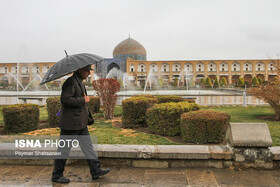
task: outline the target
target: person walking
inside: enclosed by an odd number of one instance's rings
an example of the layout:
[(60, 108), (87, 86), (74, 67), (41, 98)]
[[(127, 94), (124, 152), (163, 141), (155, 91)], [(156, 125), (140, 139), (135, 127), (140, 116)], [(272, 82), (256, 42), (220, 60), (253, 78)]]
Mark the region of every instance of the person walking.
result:
[[(93, 70), (90, 65), (89, 65), (74, 72), (73, 75), (66, 80), (62, 87), (61, 98), (62, 107), (60, 117), (59, 127), (61, 128), (60, 137), (62, 140), (64, 136), (73, 135), (77, 135), (78, 138), (80, 134), (84, 138), (79, 142), (81, 149), (85, 155), (89, 166), (91, 175), (93, 180), (97, 179), (101, 176), (106, 174), (110, 172), (110, 168), (104, 169), (100, 169), (100, 162), (96, 155), (94, 158), (94, 152), (92, 144), (90, 138), (87, 126), (88, 124), (92, 124), (94, 121), (87, 107), (87, 103), (89, 102), (89, 98), (87, 95), (86, 89), (82, 81), (86, 79), (90, 75), (90, 71)], [(69, 179), (63, 176), (63, 174), (67, 158), (58, 158), (60, 159), (55, 159), (54, 167), (52, 175), (52, 181), (60, 183), (68, 183), (71, 181)], [(70, 151), (71, 147), (69, 148), (64, 148), (60, 149), (66, 157), (67, 157)], [(89, 117), (93, 121), (89, 122)]]

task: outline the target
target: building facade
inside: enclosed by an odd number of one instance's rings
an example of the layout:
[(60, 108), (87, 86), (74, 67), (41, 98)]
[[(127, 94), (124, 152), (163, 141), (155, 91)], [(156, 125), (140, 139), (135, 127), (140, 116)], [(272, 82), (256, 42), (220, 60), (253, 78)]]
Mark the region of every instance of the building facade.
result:
[(195, 81), (199, 81), (199, 79), (209, 77), (214, 80), (217, 75), (218, 80), (225, 77), (229, 84), (234, 84), (238, 82), (239, 77), (243, 77), (246, 81), (250, 82), (254, 76), (261, 77), (262, 80), (269, 81), (273, 79), (277, 74), (276, 66), (277, 60), (209, 60), (187, 61), (189, 60), (181, 61), (139, 61), (132, 59), (127, 59), (127, 71), (128, 75), (132, 77), (135, 82), (145, 80), (149, 72), (152, 71), (157, 78), (162, 80), (166, 82), (172, 82), (176, 77), (179, 78), (182, 73), (187, 74), (192, 77)]
[[(167, 83), (173, 82), (176, 77), (182, 80), (185, 75), (192, 77), (194, 81), (198, 82), (203, 78), (210, 77), (213, 81), (216, 76), (219, 80), (224, 76), (229, 84), (236, 84), (240, 76), (250, 83), (253, 77), (260, 77), (265, 81), (271, 81), (277, 74), (276, 64), (278, 61), (274, 59), (266, 60), (268, 59), (228, 60), (191, 60), (151, 61), (147, 61), (147, 53), (142, 44), (129, 37), (118, 44), (113, 51), (113, 58), (105, 58), (104, 61), (93, 66), (96, 71), (92, 72), (87, 81), (91, 82), (97, 77), (106, 77), (111, 70), (115, 68), (116, 69), (123, 73), (127, 73), (129, 80), (134, 83), (143, 85), (149, 73), (153, 72), (155, 78), (160, 79)], [(19, 77), (18, 80), (24, 85), (28, 84), (31, 81), (37, 76), (43, 78), (48, 70), (55, 62), (35, 62), (33, 63), (4, 63), (0, 64), (0, 81), (10, 83), (15, 77)]]

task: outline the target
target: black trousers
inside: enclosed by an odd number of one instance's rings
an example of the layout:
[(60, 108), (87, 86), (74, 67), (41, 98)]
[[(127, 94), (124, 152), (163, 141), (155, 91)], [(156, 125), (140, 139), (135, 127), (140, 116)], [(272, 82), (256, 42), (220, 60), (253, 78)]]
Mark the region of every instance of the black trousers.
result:
[[(80, 145), (81, 149), (85, 155), (86, 158), (93, 158), (93, 156), (91, 155), (95, 154), (94, 150), (93, 149), (92, 143), (89, 134), (87, 126), (86, 128), (79, 130), (65, 130), (61, 129), (60, 135), (82, 135), (83, 139), (84, 140), (80, 141)], [(55, 179), (60, 177), (64, 175), (63, 174), (65, 166), (67, 159), (55, 159), (54, 168), (52, 175), (52, 178)], [(87, 159), (87, 160), (90, 170), (91, 175), (98, 173), (100, 170), (100, 162), (97, 158), (97, 156), (96, 155), (95, 159)], [(64, 156), (68, 156), (70, 151), (71, 147), (69, 148), (62, 148), (62, 150), (57, 150), (63, 152)]]

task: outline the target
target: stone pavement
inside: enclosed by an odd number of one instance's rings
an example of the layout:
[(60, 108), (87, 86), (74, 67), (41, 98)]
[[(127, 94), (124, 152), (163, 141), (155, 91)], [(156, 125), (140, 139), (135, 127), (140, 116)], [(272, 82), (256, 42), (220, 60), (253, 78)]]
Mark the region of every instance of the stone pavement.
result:
[(198, 169), (180, 168), (176, 169), (172, 168), (164, 169), (135, 168), (125, 167), (111, 167), (111, 172), (97, 180), (92, 181), (90, 176), (88, 167), (85, 165), (67, 165), (66, 167), (65, 176), (70, 178), (71, 182), (65, 185), (51, 182), (51, 175), (53, 167), (51, 166), (34, 166), (12, 165), (0, 165), (0, 186), (78, 186), (89, 186), (94, 187), (113, 186), (125, 186), (129, 187), (140, 186), (214, 186), (280, 186), (280, 170), (266, 171), (258, 171), (254, 170), (250, 171), (236, 171), (228, 169)]

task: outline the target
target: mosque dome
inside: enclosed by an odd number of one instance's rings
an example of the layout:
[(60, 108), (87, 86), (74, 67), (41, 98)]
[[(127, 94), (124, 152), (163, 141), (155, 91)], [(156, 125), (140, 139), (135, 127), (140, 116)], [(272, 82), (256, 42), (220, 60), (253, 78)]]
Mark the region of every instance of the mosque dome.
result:
[(121, 42), (114, 48), (113, 53), (113, 58), (119, 59), (122, 58), (128, 58), (128, 57), (132, 58), (136, 60), (146, 60), (146, 51), (142, 44), (141, 44), (135, 40), (129, 37), (129, 38)]

